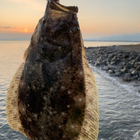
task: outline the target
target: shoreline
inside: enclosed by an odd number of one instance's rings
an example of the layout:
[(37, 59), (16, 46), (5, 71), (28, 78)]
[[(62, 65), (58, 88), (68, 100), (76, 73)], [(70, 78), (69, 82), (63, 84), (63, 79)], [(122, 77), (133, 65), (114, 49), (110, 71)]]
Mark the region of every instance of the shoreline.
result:
[(132, 83), (130, 82), (134, 81), (139, 83), (140, 79), (140, 44), (136, 44), (138, 45), (123, 45), (119, 46), (113, 45), (115, 46), (97, 47), (92, 47), (86, 48), (85, 46), (86, 55), (88, 62), (92, 65), (104, 71), (105, 71), (111, 76), (115, 77), (119, 77), (122, 81)]

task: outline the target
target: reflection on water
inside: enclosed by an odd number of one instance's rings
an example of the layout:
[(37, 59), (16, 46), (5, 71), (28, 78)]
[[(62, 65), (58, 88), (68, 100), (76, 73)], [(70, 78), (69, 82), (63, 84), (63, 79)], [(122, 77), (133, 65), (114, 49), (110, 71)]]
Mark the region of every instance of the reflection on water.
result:
[(6, 119), (5, 110), (6, 93), (11, 80), (16, 71), (20, 64), (23, 60), (23, 54), (25, 50), (28, 46), (29, 45), (29, 41), (6, 41), (0, 41), (0, 140), (28, 140), (23, 135), (18, 132), (15, 131), (11, 129), (7, 123)]
[[(98, 140), (135, 140), (134, 138), (134, 134), (140, 129), (140, 100), (139, 95), (135, 94), (135, 92), (130, 92), (129, 87), (128, 87), (127, 91), (124, 87), (124, 84), (122, 87), (123, 82), (119, 82), (115, 80), (113, 76), (112, 79), (109, 75), (109, 78), (107, 73), (105, 76), (105, 73), (98, 69), (93, 67), (90, 65), (95, 75), (98, 89), (99, 103), (99, 136)], [(136, 140), (139, 140), (140, 140), (140, 138)]]
[[(95, 77), (96, 77), (99, 99), (99, 110), (100, 114), (99, 131), (100, 131), (98, 140), (131, 140), (133, 139), (133, 135), (140, 129), (140, 97), (135, 94), (129, 92), (120, 87), (109, 80), (100, 75), (98, 72), (94, 71)], [(10, 41), (6, 42), (4, 41), (0, 42), (0, 140), (28, 140), (21, 134), (11, 129), (8, 125), (6, 121), (5, 108), (6, 93), (10, 82), (17, 69), (23, 60), (23, 55), (25, 50), (28, 46), (29, 45), (29, 41)]]

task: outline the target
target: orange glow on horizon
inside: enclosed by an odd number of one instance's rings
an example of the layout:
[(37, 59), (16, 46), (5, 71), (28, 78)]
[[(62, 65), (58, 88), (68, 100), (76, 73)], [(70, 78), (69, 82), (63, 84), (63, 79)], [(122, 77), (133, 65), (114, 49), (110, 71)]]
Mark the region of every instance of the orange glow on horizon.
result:
[(28, 29), (24, 29), (25, 33), (29, 32), (28, 31)]
[(33, 33), (34, 31), (34, 29), (28, 29), (30, 28), (26, 29), (28, 28), (23, 28), (17, 27), (19, 28), (10, 28), (6, 29), (0, 28), (0, 32), (3, 33), (9, 33), (7, 32), (12, 33), (19, 33), (17, 32), (22, 33)]

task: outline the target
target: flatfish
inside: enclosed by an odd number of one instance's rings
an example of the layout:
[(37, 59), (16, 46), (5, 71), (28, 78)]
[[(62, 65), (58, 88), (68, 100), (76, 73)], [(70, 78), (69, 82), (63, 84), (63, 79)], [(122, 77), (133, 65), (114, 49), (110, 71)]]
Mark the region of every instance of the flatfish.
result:
[(7, 94), (6, 107), (7, 121), (11, 128), (22, 133), (24, 135), (30, 140), (96, 140), (98, 136), (98, 99), (95, 78), (87, 62), (84, 47), (83, 41), (77, 17), (78, 9), (77, 7), (65, 6), (53, 1), (48, 1), (44, 16), (40, 20), (31, 38), (30, 44), (24, 55), (24, 60), (17, 71), (12, 80)]

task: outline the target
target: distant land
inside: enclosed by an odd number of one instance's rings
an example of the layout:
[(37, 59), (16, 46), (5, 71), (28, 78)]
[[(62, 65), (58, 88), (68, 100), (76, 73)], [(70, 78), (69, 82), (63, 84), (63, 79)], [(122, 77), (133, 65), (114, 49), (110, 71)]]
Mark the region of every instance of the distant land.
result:
[(137, 34), (129, 34), (117, 35), (105, 37), (97, 38), (84, 39), (84, 41), (110, 41), (108, 42), (112, 41), (115, 42), (115, 41), (119, 42), (117, 41), (122, 42), (139, 42), (140, 40), (140, 33), (135, 33)]
[[(96, 38), (84, 38), (84, 41), (101, 41), (116, 42), (140, 42), (140, 33), (135, 33), (137, 34), (130, 34), (116, 35), (104, 37)], [(32, 33), (25, 33), (27, 34), (23, 33), (25, 34), (21, 33), (14, 33), (16, 34), (8, 33), (0, 33), (0, 40), (30, 40), (32, 35)]]

